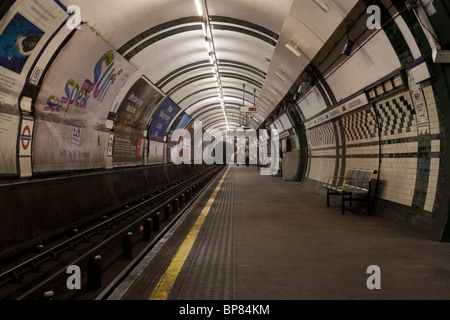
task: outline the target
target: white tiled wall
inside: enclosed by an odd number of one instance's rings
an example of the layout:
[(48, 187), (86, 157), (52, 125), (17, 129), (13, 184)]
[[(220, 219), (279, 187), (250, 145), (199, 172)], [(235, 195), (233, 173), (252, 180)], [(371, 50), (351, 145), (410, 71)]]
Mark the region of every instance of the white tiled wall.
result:
[(334, 176), (335, 168), (335, 159), (331, 158), (317, 159), (319, 158), (312, 158), (310, 164), (311, 167), (310, 170), (309, 178), (316, 181), (321, 182), (323, 181), (325, 177), (327, 177)]
[(438, 180), (439, 164), (440, 160), (433, 158), (435, 159), (431, 159), (430, 174), (428, 181), (428, 188), (426, 200), (424, 210), (432, 213), (434, 205), (436, 196), (436, 195)]
[[(430, 129), (430, 133), (433, 135), (440, 133), (440, 126), (438, 114), (433, 89), (430, 82), (426, 81), (427, 82), (422, 83), (422, 88), (425, 99), (427, 106)], [(437, 184), (438, 180), (440, 163), (440, 159), (436, 158), (431, 159), (430, 171), (428, 181), (428, 188), (424, 211), (425, 210), (431, 212), (433, 211), (434, 203), (436, 198)], [(440, 139), (435, 139), (431, 141), (431, 152), (440, 152), (441, 147), (441, 143)]]
[[(430, 155), (419, 153), (420, 134), (432, 135), (440, 132), (438, 115), (432, 87), (429, 83), (423, 83), (422, 86), (428, 112), (429, 123), (418, 124), (415, 105), (409, 90), (402, 91), (377, 102), (375, 106), (378, 110), (381, 121), (381, 165), (379, 161), (379, 138), (373, 108), (368, 106), (345, 116), (342, 120), (344, 131), (343, 137), (339, 131), (333, 134), (334, 128), (331, 122), (307, 131), (308, 140), (312, 158), (311, 158), (308, 178), (317, 181), (322, 181), (324, 177), (333, 175), (336, 170), (336, 144), (346, 146), (346, 160), (338, 162), (341, 167), (345, 163), (345, 171), (349, 168), (361, 168), (377, 170), (380, 164), (380, 177), (374, 175), (374, 179), (380, 179), (379, 183), (378, 196), (383, 199), (407, 206), (412, 206), (415, 195), (417, 173), (426, 172), (428, 181), (425, 204), (423, 210), (432, 212), (436, 195), (439, 170), (439, 159)], [(418, 157), (431, 157), (431, 163), (428, 174), (427, 169), (418, 171)], [(436, 137), (431, 143), (431, 153), (439, 153), (441, 148), (441, 141)], [(401, 77), (394, 77), (392, 88), (401, 85)], [(377, 96), (384, 93), (377, 87), (368, 94), (375, 97), (375, 90), (379, 90)], [(337, 120), (334, 127), (339, 127)], [(339, 141), (334, 141), (337, 135)], [(425, 158), (424, 163), (428, 163)]]
[(328, 123), (314, 128), (307, 131), (308, 146), (311, 152), (309, 174), (308, 178), (314, 180), (322, 182), (325, 176), (333, 176), (335, 172), (336, 154), (336, 140), (332, 123)]
[(429, 81), (426, 82), (422, 84), (423, 94), (424, 94), (427, 106), (428, 112), (429, 121), (431, 130), (430, 134), (439, 134), (440, 132), (439, 120), (436, 106), (436, 102), (434, 96), (433, 89)]
[(406, 158), (402, 159), (382, 159), (382, 170), (380, 170), (380, 190), (379, 197), (386, 200), (409, 206), (412, 205), (416, 180), (417, 160), (414, 158)]

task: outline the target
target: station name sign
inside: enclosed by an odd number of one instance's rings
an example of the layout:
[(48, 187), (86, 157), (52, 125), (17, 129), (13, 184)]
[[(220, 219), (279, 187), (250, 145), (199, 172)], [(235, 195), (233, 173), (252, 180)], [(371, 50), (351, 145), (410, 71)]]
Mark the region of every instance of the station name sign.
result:
[(309, 129), (323, 123), (343, 115), (361, 107), (367, 105), (369, 101), (365, 92), (362, 92), (357, 95), (342, 102), (326, 112), (317, 116), (309, 121), (305, 123), (305, 128)]
[(256, 113), (258, 112), (258, 108), (256, 107), (247, 107), (243, 106), (241, 107), (240, 108), (240, 112), (243, 113)]

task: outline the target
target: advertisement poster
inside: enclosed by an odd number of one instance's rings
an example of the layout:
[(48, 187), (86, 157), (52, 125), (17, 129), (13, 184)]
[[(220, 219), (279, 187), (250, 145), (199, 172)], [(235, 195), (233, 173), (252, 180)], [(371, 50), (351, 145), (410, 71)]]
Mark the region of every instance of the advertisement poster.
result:
[[(119, 91), (136, 69), (99, 37), (87, 26), (83, 25), (72, 37), (63, 48), (50, 67), (43, 79), (40, 91), (35, 104), (36, 119), (40, 120), (35, 129), (35, 135), (33, 141), (33, 163), (38, 171), (68, 170), (91, 169), (105, 166), (106, 129), (105, 122), (113, 101)], [(53, 150), (62, 150), (62, 152), (47, 158), (47, 154)], [(64, 151), (69, 152), (69, 156), (64, 156)], [(62, 132), (56, 131), (61, 127)]]
[(19, 129), (20, 117), (16, 115), (4, 114), (0, 114), (0, 175), (10, 175), (17, 174), (18, 170), (17, 165), (17, 149), (18, 137)]
[(145, 139), (137, 134), (135, 129), (132, 133), (124, 133), (120, 132), (115, 134), (113, 144), (113, 163), (114, 167), (138, 166), (144, 164), (144, 157)]
[[(35, 0), (31, 1), (17, 0), (10, 8), (0, 21), (0, 160), (0, 175), (10, 176), (18, 173), (17, 163), (18, 137), (20, 133), (20, 115), (18, 101), (30, 70), (35, 60), (47, 42), (68, 17), (66, 10), (54, 1), (44, 0)], [(24, 141), (26, 147), (28, 142)]]
[(172, 131), (179, 129), (185, 129), (190, 120), (191, 122), (191, 117), (186, 114), (184, 112), (179, 115), (177, 120), (174, 121), (172, 127), (171, 131)]
[[(105, 167), (105, 148), (108, 136), (106, 132), (97, 131), (90, 128), (81, 128), (60, 123), (37, 120), (35, 123), (35, 131), (40, 133), (33, 136), (33, 167), (35, 172), (42, 172), (66, 170), (73, 170), (96, 169)], [(36, 148), (39, 148), (39, 152), (34, 152)]]
[(77, 30), (55, 59), (44, 77), (35, 105), (36, 114), (39, 119), (75, 124), (81, 127), (91, 127), (104, 130), (106, 119), (114, 99), (123, 85), (137, 69), (116, 52), (93, 31), (87, 25), (82, 25), (80, 30)]
[(164, 162), (164, 149), (165, 145), (164, 143), (150, 140), (149, 142), (148, 163), (153, 165), (156, 164), (163, 164)]
[(181, 110), (170, 98), (163, 103), (153, 117), (151, 125), (149, 131), (149, 138), (153, 138), (160, 141), (164, 141), (164, 137), (168, 131), (168, 127), (172, 121)]
[(36, 58), (47, 42), (61, 25), (67, 20), (68, 16), (66, 9), (62, 7), (55, 1), (43, 0), (18, 0), (11, 7), (4, 17), (0, 20), (0, 113), (19, 114), (18, 105), (18, 99), (22, 90), (28, 74)]
[(142, 77), (136, 82), (128, 92), (119, 108), (118, 112), (115, 119), (114, 130), (129, 131), (131, 127), (143, 131), (148, 123), (155, 110), (160, 104), (164, 98), (164, 95), (144, 77)]

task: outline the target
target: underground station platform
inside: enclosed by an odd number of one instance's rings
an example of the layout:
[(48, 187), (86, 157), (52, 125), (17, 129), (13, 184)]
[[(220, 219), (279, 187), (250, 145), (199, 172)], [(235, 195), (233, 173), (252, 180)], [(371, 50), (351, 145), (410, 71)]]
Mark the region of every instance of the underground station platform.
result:
[(307, 189), (299, 183), (284, 181), (278, 177), (261, 175), (258, 167), (230, 165), (203, 191), (188, 211), (143, 259), (106, 294), (102, 295), (103, 300), (212, 300), (217, 301), (240, 300), (250, 301), (287, 300), (450, 300), (450, 249), (447, 244), (430, 240), (403, 227), (376, 216), (351, 212), (341, 215), (340, 200), (332, 199), (329, 208), (326, 204), (326, 195)]

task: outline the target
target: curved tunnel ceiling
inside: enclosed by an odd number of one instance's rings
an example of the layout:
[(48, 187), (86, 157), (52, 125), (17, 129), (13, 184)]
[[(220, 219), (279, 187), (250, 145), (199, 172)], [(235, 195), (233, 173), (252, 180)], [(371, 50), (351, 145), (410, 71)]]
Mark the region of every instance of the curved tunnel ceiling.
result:
[[(196, 120), (202, 121), (204, 129), (212, 128), (223, 130), (242, 125), (244, 117), (238, 113), (243, 100), (246, 106), (256, 105), (260, 112), (248, 118), (248, 125), (255, 129), (266, 119), (288, 91), (299, 75), (318, 52), (356, 3), (356, 0), (326, 0), (329, 9), (327, 13), (311, 0), (283, 0), (279, 1), (263, 0), (258, 1), (248, 0), (199, 0), (203, 9), (203, 17), (199, 15), (195, 0), (129, 0), (125, 3), (120, 0), (99, 1), (85, 0), (61, 0), (64, 5), (76, 4), (80, 7), (82, 19), (116, 50), (134, 65), (186, 112)], [(214, 69), (208, 54), (202, 22), (207, 13), (209, 18), (211, 37), (216, 56), (226, 113), (222, 111), (221, 101), (214, 74)], [(304, 54), (300, 57), (296, 56), (285, 47), (288, 42), (294, 42)]]

